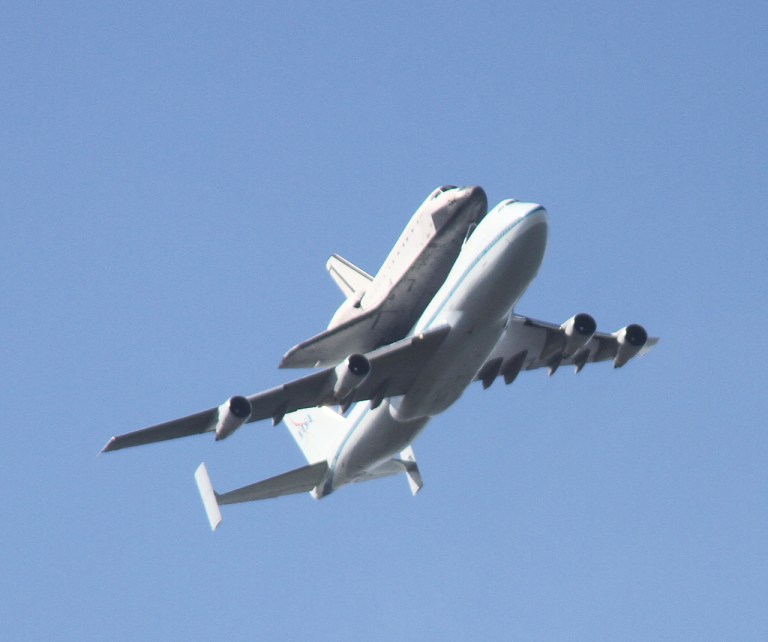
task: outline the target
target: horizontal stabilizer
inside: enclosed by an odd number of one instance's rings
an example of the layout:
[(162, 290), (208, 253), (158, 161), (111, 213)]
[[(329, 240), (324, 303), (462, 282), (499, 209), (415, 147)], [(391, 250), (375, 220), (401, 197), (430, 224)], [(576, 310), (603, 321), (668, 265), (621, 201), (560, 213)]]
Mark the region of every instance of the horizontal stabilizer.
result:
[(300, 468), (236, 490), (221, 494), (215, 493), (205, 464), (201, 463), (195, 473), (195, 478), (206, 512), (211, 529), (215, 530), (222, 521), (220, 506), (226, 504), (232, 504), (272, 498), (287, 495), (311, 491), (321, 482), (328, 469), (328, 463), (325, 461)]
[(328, 260), (326, 264), (326, 268), (333, 279), (347, 298), (355, 297), (359, 297), (368, 289), (373, 277), (364, 271), (338, 255), (333, 254)]
[(217, 504), (221, 505), (254, 501), (311, 491), (321, 482), (328, 469), (327, 460), (318, 463), (306, 466), (233, 491), (216, 495)]

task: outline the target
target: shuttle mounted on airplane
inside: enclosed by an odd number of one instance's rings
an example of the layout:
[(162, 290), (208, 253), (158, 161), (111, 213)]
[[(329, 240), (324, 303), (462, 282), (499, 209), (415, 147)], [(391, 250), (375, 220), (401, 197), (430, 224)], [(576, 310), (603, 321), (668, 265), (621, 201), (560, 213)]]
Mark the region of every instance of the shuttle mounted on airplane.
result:
[(204, 464), (194, 473), (212, 529), (221, 522), (220, 506), (305, 492), (319, 499), (347, 484), (404, 474), (414, 495), (424, 485), (411, 444), (431, 418), (449, 408), (475, 380), (486, 389), (499, 378), (510, 385), (521, 372), (544, 368), (552, 375), (561, 365), (572, 365), (578, 373), (589, 363), (609, 361), (618, 369), (635, 357), (646, 353), (659, 341), (636, 323), (610, 333), (598, 332), (595, 320), (586, 313), (576, 314), (559, 325), (521, 316), (513, 308), (537, 274), (545, 253), (548, 230), (547, 211), (538, 204), (505, 199), (488, 213), (486, 195), (480, 187), (458, 188), (448, 186), (435, 190), (419, 208), (375, 277), (334, 254), (327, 263), (327, 269), (346, 297), (326, 330), (286, 352), (281, 367), (323, 366), (314, 373), (250, 396), (233, 396), (214, 408), (110, 439), (103, 452), (209, 432), (221, 441), (246, 424), (270, 418), (275, 425), (283, 420), (308, 461), (306, 466), (227, 493), (216, 493)]

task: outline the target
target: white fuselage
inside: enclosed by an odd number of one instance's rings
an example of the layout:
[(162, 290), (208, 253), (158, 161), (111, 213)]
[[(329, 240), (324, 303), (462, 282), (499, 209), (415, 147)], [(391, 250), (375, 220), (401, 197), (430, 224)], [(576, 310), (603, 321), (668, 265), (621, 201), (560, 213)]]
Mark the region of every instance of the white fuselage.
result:
[(364, 475), (398, 454), (410, 444), (433, 416), (443, 411), (456, 401), (473, 379), (503, 334), (509, 314), (536, 274), (543, 259), (547, 236), (546, 210), (537, 204), (504, 201), (488, 213), (466, 242), (448, 276), (412, 329), (412, 336), (446, 323), (452, 328), (445, 340), (424, 366), (413, 386), (404, 396), (387, 400), (373, 410), (368, 402), (362, 402), (353, 407), (348, 418), (348, 432), (330, 461), (326, 478), (312, 492), (319, 498)]

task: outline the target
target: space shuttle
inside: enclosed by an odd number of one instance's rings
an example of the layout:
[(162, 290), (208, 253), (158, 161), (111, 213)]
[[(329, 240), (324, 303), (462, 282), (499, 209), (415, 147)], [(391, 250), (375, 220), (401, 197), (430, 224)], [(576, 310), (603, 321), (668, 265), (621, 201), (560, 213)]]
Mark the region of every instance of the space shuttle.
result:
[(328, 271), (346, 298), (332, 318), (327, 329), (291, 348), (282, 359), (280, 368), (310, 368), (336, 365), (353, 353), (365, 354), (378, 347), (391, 344), (406, 336), (445, 280), (456, 260), (465, 241), (487, 213), (487, 196), (480, 186), (462, 187), (447, 185), (435, 189), (415, 212), (384, 262), (375, 277), (338, 255), (330, 256), (326, 265)]

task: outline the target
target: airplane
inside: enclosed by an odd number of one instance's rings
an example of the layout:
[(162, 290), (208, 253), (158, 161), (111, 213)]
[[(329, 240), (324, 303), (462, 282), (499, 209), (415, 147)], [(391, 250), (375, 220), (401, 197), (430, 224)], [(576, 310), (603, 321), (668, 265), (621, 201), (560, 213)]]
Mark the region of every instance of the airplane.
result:
[(406, 336), (368, 351), (348, 353), (339, 363), (261, 393), (231, 397), (219, 406), (177, 420), (111, 438), (102, 452), (213, 431), (216, 441), (226, 438), (245, 423), (271, 418), (275, 426), (283, 420), (309, 463), (303, 467), (226, 493), (215, 492), (205, 464), (200, 465), (194, 474), (212, 531), (222, 522), (221, 506), (307, 492), (319, 500), (348, 484), (404, 474), (414, 496), (424, 485), (411, 444), (431, 419), (451, 406), (474, 380), (487, 389), (499, 376), (509, 385), (521, 372), (545, 367), (551, 375), (562, 365), (573, 365), (578, 373), (587, 363), (609, 361), (618, 369), (634, 357), (645, 354), (659, 341), (638, 324), (630, 324), (611, 334), (598, 332), (594, 318), (583, 312), (558, 325), (515, 314), (514, 306), (537, 274), (544, 256), (548, 231), (548, 214), (540, 204), (505, 199), (471, 227), (449, 272)]

